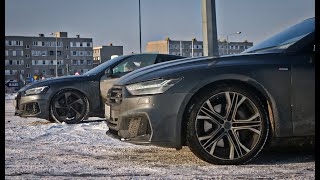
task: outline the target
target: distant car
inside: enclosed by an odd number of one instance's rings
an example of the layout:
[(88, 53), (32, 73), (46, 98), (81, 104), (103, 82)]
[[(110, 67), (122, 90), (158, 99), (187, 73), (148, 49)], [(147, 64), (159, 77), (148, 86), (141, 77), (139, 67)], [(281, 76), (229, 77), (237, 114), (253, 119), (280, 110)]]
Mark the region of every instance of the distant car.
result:
[(107, 134), (122, 140), (138, 144), (149, 144), (180, 149), (184, 145), (188, 145), (193, 153), (203, 160), (215, 164), (242, 164), (251, 160), (262, 150), (266, 143), (293, 142), (302, 142), (309, 143), (314, 142), (315, 126), (315, 74), (314, 70), (315, 40), (315, 19), (311, 18), (295, 25), (238, 55), (233, 55), (216, 58), (205, 57), (175, 61), (149, 66), (126, 75), (119, 79), (109, 91), (105, 109), (109, 130)]
[(14, 102), (15, 110), (16, 115), (24, 117), (37, 117), (54, 121), (70, 123), (77, 123), (91, 116), (98, 117), (104, 117), (104, 102), (106, 99), (106, 95), (113, 82), (120, 77), (132, 71), (149, 65), (172, 60), (184, 58), (185, 57), (180, 56), (161, 54), (135, 54), (120, 56), (112, 59), (94, 68), (82, 75), (72, 76), (67, 76), (55, 78), (48, 78), (44, 80), (40, 80), (32, 83), (20, 89)]

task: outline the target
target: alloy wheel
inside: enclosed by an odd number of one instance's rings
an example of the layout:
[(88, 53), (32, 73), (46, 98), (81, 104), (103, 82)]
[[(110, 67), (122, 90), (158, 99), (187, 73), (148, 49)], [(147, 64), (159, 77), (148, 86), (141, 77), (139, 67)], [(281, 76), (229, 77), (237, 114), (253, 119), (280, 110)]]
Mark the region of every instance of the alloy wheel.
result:
[(80, 120), (84, 117), (86, 110), (86, 103), (84, 99), (80, 94), (71, 92), (65, 92), (58, 95), (53, 102), (52, 106), (53, 112), (56, 118), (61, 122), (67, 122), (65, 123), (72, 122), (76, 122)]
[(213, 157), (223, 160), (235, 160), (244, 157), (253, 150), (258, 143), (262, 133), (262, 120), (257, 106), (246, 96), (237, 92), (224, 91), (213, 95), (202, 104), (196, 116), (195, 127), (197, 139), (204, 150)]

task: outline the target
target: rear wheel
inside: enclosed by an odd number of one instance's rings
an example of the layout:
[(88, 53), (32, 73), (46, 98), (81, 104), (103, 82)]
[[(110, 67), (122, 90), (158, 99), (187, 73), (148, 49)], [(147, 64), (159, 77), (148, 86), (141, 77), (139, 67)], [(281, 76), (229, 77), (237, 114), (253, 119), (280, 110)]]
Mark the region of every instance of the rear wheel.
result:
[(50, 112), (53, 119), (58, 122), (64, 122), (70, 124), (78, 123), (87, 118), (87, 116), (89, 109), (89, 105), (86, 98), (80, 93), (76, 91), (62, 91), (55, 95), (55, 96), (52, 100), (50, 108)]
[(241, 87), (230, 85), (223, 85), (212, 89), (208, 89), (199, 94), (193, 102), (188, 115), (187, 132), (187, 142), (192, 152), (205, 161), (215, 164), (242, 164), (247, 162), (254, 158), (262, 149), (267, 139), (269, 130), (269, 123), (267, 117), (267, 113), (259, 98), (249, 91)]

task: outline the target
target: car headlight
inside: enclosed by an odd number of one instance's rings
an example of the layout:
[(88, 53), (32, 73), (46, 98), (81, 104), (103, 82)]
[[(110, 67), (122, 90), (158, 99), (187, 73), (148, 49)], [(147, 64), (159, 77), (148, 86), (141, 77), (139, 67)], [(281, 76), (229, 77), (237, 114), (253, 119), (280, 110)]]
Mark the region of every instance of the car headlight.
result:
[(27, 90), (25, 92), (26, 95), (32, 95), (44, 93), (50, 88), (47, 86), (41, 86), (43, 87), (38, 87)]
[(181, 80), (181, 78), (177, 79), (162, 79), (154, 80), (143, 82), (127, 85), (126, 88), (132, 95), (139, 95), (154, 94), (158, 94), (163, 93), (173, 86)]

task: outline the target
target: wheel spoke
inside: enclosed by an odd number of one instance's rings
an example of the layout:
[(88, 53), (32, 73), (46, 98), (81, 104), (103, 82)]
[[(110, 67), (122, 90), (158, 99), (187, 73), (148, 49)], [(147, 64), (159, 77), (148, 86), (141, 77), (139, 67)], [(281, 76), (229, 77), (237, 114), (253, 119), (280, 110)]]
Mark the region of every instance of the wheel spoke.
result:
[(69, 109), (66, 107), (61, 106), (59, 102), (57, 101), (56, 100), (54, 108), (55, 107), (57, 109)]
[(79, 118), (81, 115), (81, 113), (80, 113), (74, 108), (70, 106), (70, 109), (74, 111), (76, 114), (76, 118)]
[(68, 105), (68, 101), (69, 97), (71, 94), (70, 92), (66, 92), (64, 95), (65, 97), (65, 101), (66, 105)]
[(217, 137), (219, 131), (220, 133), (221, 129), (220, 127), (220, 129), (215, 131), (211, 136), (203, 145), (204, 148), (206, 149), (212, 145), (216, 142), (218, 142), (225, 134), (225, 132), (223, 132)]
[(78, 100), (74, 101), (69, 104), (71, 106), (76, 103), (78, 103), (82, 105), (85, 103), (83, 101), (80, 97)]
[[(208, 120), (212, 123), (214, 123), (221, 126), (221, 123), (214, 119), (214, 118), (207, 114), (207, 116), (203, 116), (199, 115), (197, 116), (197, 120), (200, 119), (204, 120)], [(204, 113), (206, 114), (205, 111)]]
[(229, 139), (230, 149), (229, 158), (232, 159), (234, 159), (234, 154), (235, 156), (234, 152), (236, 152), (237, 156), (238, 157), (242, 157), (243, 155), (241, 148), (241, 147), (238, 142), (237, 139), (238, 138), (231, 133), (227, 133), (228, 141)]
[(262, 132), (254, 127), (260, 127), (260, 124), (256, 125), (249, 125), (236, 127), (232, 127), (232, 129), (237, 130), (249, 130), (256, 133), (256, 134), (260, 135), (261, 133)]
[(218, 124), (222, 124), (224, 122), (224, 118), (222, 116), (215, 112), (207, 109), (208, 108), (202, 107), (200, 111), (206, 115), (212, 118), (213, 119), (214, 119), (220, 123)]
[(227, 101), (228, 106), (226, 115), (226, 119), (229, 119), (231, 114), (232, 118), (233, 117), (235, 113), (237, 104), (238, 96), (238, 94), (234, 93), (233, 94), (232, 98), (231, 100), (230, 94), (231, 93), (227, 92), (225, 94)]

